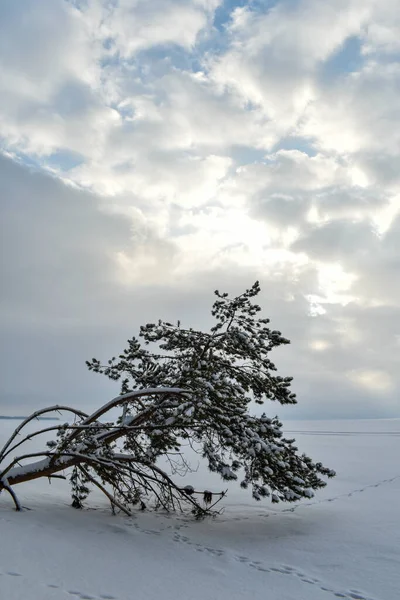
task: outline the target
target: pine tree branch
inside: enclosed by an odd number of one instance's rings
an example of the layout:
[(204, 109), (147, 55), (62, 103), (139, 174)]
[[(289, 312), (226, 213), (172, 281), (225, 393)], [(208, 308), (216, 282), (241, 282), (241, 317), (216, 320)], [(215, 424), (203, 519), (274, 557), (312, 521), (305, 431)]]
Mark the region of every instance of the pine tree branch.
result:
[(70, 412), (81, 418), (86, 418), (88, 415), (82, 411), (67, 406), (57, 405), (49, 407), (36, 411), (29, 416), (17, 427), (0, 452), (0, 463), (2, 459), (3, 461), (4, 453), (19, 433), (28, 423), (42, 415), (51, 412)]
[(81, 464), (79, 468), (88, 480), (99, 489), (100, 489), (105, 496), (110, 500), (111, 504), (117, 507), (128, 516), (132, 516), (132, 513), (117, 500), (93, 477), (90, 474)]

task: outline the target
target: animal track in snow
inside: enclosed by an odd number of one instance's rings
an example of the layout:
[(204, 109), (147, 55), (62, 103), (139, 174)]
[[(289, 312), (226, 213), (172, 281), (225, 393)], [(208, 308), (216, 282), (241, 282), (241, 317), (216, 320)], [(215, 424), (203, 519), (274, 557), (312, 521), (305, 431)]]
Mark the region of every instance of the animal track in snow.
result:
[[(81, 600), (116, 600), (118, 599), (114, 596), (109, 594), (103, 594), (95, 595), (89, 594), (85, 592), (81, 592), (77, 590), (67, 590), (67, 593), (71, 595), (71, 596), (75, 596)], [(57, 586), (50, 586), (50, 585), (47, 587), (59, 587)]]
[[(56, 584), (52, 583), (43, 584), (38, 582), (34, 582), (40, 585), (54, 590), (58, 589), (80, 600), (118, 600), (117, 597), (110, 594), (93, 594), (85, 592), (72, 589), (73, 590), (67, 590)], [(0, 572), (0, 576), (21, 577), (25, 576), (21, 573), (13, 571), (8, 571), (4, 572)]]
[[(254, 561), (246, 555), (233, 555), (233, 559), (247, 567), (251, 568), (263, 573), (277, 574), (295, 577), (301, 581), (309, 585), (318, 585), (321, 590), (331, 594), (337, 598), (342, 598), (348, 600), (374, 600), (357, 589), (352, 589), (345, 591), (335, 590), (325, 585), (318, 579), (309, 576), (292, 566), (283, 564), (275, 566), (266, 565), (260, 561)], [(69, 590), (64, 589), (57, 585), (52, 583), (46, 583), (46, 587), (54, 589), (59, 589), (80, 600), (118, 600), (117, 597), (110, 594), (93, 594), (73, 589)], [(186, 544), (193, 547), (194, 551), (204, 552), (216, 556), (221, 557), (227, 554), (224, 550), (203, 545), (192, 541), (187, 536), (183, 536), (175, 532), (173, 538), (174, 542)], [(8, 571), (4, 572), (0, 572), (0, 576), (21, 577), (21, 573), (13, 571)]]
[[(336, 597), (351, 600), (374, 600), (357, 589), (351, 589), (347, 591), (336, 590), (323, 584), (319, 579), (310, 576), (290, 565), (267, 565), (258, 560), (254, 561), (249, 557), (242, 554), (240, 555), (233, 555), (233, 559), (247, 567), (251, 568), (264, 573), (278, 574), (297, 578), (304, 583), (310, 585), (317, 586), (323, 591), (332, 594)], [(221, 557), (227, 554), (224, 550), (207, 546), (191, 541), (189, 537), (180, 534), (176, 531), (173, 536), (173, 540), (178, 543), (182, 543), (192, 547), (195, 551), (207, 553), (216, 556)]]
[(307, 507), (328, 502), (329, 503), (348, 497), (352, 497), (354, 494), (361, 493), (371, 488), (378, 488), (385, 484), (391, 483), (395, 481), (400, 478), (400, 474), (391, 478), (385, 479), (380, 481), (373, 484), (368, 484), (361, 488), (355, 489), (349, 492), (341, 494), (337, 496), (305, 503), (300, 503), (293, 506), (289, 508), (278, 511), (272, 512), (266, 515), (261, 513), (260, 516), (274, 516), (278, 515), (282, 513), (291, 512), (295, 512), (299, 508), (303, 507)]

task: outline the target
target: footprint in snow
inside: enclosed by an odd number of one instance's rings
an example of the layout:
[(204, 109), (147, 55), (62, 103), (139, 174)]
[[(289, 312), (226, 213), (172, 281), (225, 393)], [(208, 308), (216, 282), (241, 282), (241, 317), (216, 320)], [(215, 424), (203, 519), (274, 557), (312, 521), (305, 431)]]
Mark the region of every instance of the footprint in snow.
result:
[(245, 556), (239, 556), (238, 555), (237, 560), (242, 563), (247, 563), (249, 562), (249, 558)]
[[(72, 596), (76, 596), (80, 600), (117, 600), (115, 596), (108, 594), (101, 594), (98, 596), (93, 595), (75, 590), (69, 590), (66, 592)], [(47, 586), (49, 587), (53, 587), (57, 588), (59, 586), (51, 585)]]
[[(252, 568), (261, 572), (270, 573), (279, 573), (285, 575), (298, 577), (303, 582), (312, 585), (321, 584), (319, 579), (311, 577), (289, 565), (283, 565), (275, 567), (267, 567), (260, 561), (253, 561), (248, 557), (244, 555), (237, 555), (232, 557), (237, 561)], [(172, 535), (174, 541), (193, 546), (197, 552), (206, 552), (216, 556), (221, 557), (225, 555), (224, 550), (203, 546), (202, 544), (191, 542), (187, 536), (183, 536), (176, 532)], [(338, 598), (345, 598), (349, 600), (372, 600), (365, 596), (359, 590), (353, 589), (344, 593), (325, 586), (320, 585), (321, 590), (332, 594)], [(333, 498), (328, 501), (333, 501), (338, 498)]]
[(267, 568), (255, 563), (248, 563), (250, 567), (251, 567), (261, 572), (270, 572), (270, 569)]

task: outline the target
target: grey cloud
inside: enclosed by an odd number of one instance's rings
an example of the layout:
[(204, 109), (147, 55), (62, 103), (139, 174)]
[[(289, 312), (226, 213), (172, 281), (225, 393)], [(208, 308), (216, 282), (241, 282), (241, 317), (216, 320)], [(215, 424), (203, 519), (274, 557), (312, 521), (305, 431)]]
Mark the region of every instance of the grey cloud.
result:
[[(213, 300), (212, 291), (216, 288), (238, 294), (260, 277), (263, 290), (260, 301), (264, 314), (270, 317), (272, 327), (279, 329), (292, 340), (292, 344), (276, 351), (272, 357), (282, 373), (295, 376), (293, 389), (298, 393), (299, 405), (289, 410), (276, 405), (265, 406), (269, 414), (277, 412), (286, 418), (377, 415), (377, 398), (343, 377), (343, 369), (349, 364), (364, 370), (376, 362), (364, 359), (366, 341), (351, 345), (341, 338), (341, 329), (360, 314), (356, 306), (349, 314), (342, 308), (316, 319), (309, 316), (306, 295), (317, 291), (316, 270), (307, 266), (301, 274), (288, 271), (274, 275), (256, 268), (240, 268), (235, 264), (226, 263), (218, 269), (210, 270), (206, 264), (184, 277), (174, 276), (173, 263), (179, 259), (162, 239), (154, 242), (139, 229), (131, 242), (129, 221), (100, 212), (98, 198), (65, 186), (49, 177), (33, 173), (3, 158), (1, 164), (2, 233), (1, 294), (2, 309), (0, 358), (3, 368), (0, 396), (1, 411), (20, 414), (49, 403), (68, 402), (83, 408), (90, 408), (118, 392), (118, 386), (87, 372), (83, 361), (94, 356), (105, 359), (123, 349), (126, 339), (136, 333), (140, 324), (162, 318), (173, 321), (179, 318), (184, 324), (207, 328), (210, 324), (209, 308)], [(111, 253), (122, 249), (134, 259), (136, 244), (159, 257), (154, 264), (170, 275), (145, 284), (145, 273), (129, 286), (116, 281)], [(392, 392), (380, 396), (379, 415), (394, 413)], [(322, 338), (331, 343), (330, 351), (316, 353), (310, 346), (313, 340)], [(379, 331), (387, 331), (391, 319), (385, 314), (379, 321)], [(383, 368), (386, 354), (382, 345), (379, 366)], [(360, 321), (358, 327), (365, 330), (365, 323)], [(160, 254), (170, 257), (164, 263)]]
[[(73, 180), (109, 194), (107, 200), (71, 187), (0, 158), (1, 229), (0, 356), (3, 372), (0, 388), (0, 405), (9, 412), (24, 412), (45, 402), (66, 401), (90, 407), (118, 391), (118, 387), (85, 371), (84, 360), (92, 356), (107, 358), (119, 351), (142, 322), (163, 318), (207, 328), (213, 288), (236, 293), (261, 278), (263, 311), (293, 343), (272, 356), (284, 374), (294, 375), (299, 406), (281, 413), (288, 417), (392, 416), (399, 413), (397, 367), (400, 282), (400, 219), (395, 220), (382, 238), (377, 237), (370, 221), (398, 192), (397, 162), (398, 130), (395, 126), (398, 101), (398, 69), (392, 64), (368, 63), (360, 73), (336, 78), (338, 88), (317, 80), (316, 67), (366, 20), (357, 1), (338, 11), (334, 3), (301, 3), (294, 13), (285, 5), (265, 18), (255, 14), (232, 29), (219, 56), (198, 55), (205, 73), (183, 72), (160, 54), (155, 70), (149, 62), (165, 42), (190, 47), (207, 25), (218, 0), (192, 3), (171, 0), (162, 14), (157, 3), (139, 2), (124, 23), (132, 2), (96, 3), (99, 13), (82, 1), (79, 17), (67, 3), (50, 0), (27, 0), (0, 5), (0, 54), (6, 57), (1, 66), (0, 128), (8, 149), (24, 150), (34, 159), (54, 150), (82, 153), (83, 164), (68, 173)], [(301, 233), (291, 250), (308, 254), (308, 265), (270, 264), (260, 227), (260, 266), (240, 267), (221, 244), (215, 251), (215, 269), (200, 258), (190, 263), (193, 272), (181, 271), (190, 232), (209, 227), (206, 218), (197, 222), (190, 201), (198, 207), (204, 190), (210, 203), (219, 203), (229, 218), (231, 208), (245, 204), (253, 217), (283, 228), (293, 224)], [(348, 305), (326, 304), (326, 314), (311, 318), (307, 296), (319, 294), (318, 267), (333, 260), (358, 277), (349, 291), (356, 299)], [(260, 148), (271, 148), (282, 135), (303, 135), (328, 153), (310, 157), (299, 151), (281, 151), (233, 174), (229, 155), (237, 165), (261, 159)], [(352, 167), (359, 167), (371, 185), (366, 190), (353, 186)], [(184, 7), (187, 27), (184, 38), (179, 39), (181, 24), (170, 20)], [(307, 220), (311, 206), (323, 222), (312, 226)], [(237, 157), (230, 152), (238, 143), (251, 150)], [(214, 152), (222, 162), (216, 166), (205, 161)], [(306, 20), (303, 6), (314, 6), (315, 12)], [(137, 49), (152, 46), (154, 52), (138, 56)], [(237, 247), (245, 247), (237, 222)], [(389, 386), (375, 387), (380, 375)], [(129, 60), (117, 61), (116, 48)], [(106, 34), (115, 43), (101, 46)], [(268, 412), (281, 411), (278, 405), (265, 407)]]
[(370, 200), (368, 192), (362, 193), (349, 187), (350, 181), (348, 169), (339, 161), (321, 154), (311, 157), (305, 153), (297, 150), (280, 150), (276, 153), (266, 156), (264, 161), (244, 166), (231, 179), (231, 190), (234, 195), (236, 190), (245, 195), (254, 214), (258, 217), (264, 217), (279, 226), (301, 225), (312, 205), (317, 206), (324, 217), (327, 213), (338, 214), (342, 211), (354, 215), (355, 209), (365, 211), (365, 206), (375, 208), (379, 203)]
[(2, 2), (0, 6), (0, 54), (7, 59), (6, 64), (8, 69), (26, 75), (30, 75), (32, 82), (42, 79), (48, 79), (50, 74), (54, 73), (54, 69), (60, 66), (60, 59), (63, 60), (63, 54), (69, 52), (69, 37), (71, 33), (71, 18), (65, 4), (48, 0), (22, 0), (18, 2)]
[[(293, 331), (291, 352), (282, 353), (282, 361), (287, 371), (295, 374), (294, 387), (298, 395), (299, 404), (293, 412), (288, 408), (283, 408), (278, 411), (285, 417), (318, 418), (321, 413), (327, 418), (374, 418), (395, 416), (399, 414), (400, 407), (398, 400), (400, 389), (397, 360), (400, 343), (400, 330), (397, 325), (400, 321), (400, 308), (385, 306), (373, 307), (361, 306), (356, 302), (344, 306), (338, 305), (327, 305), (327, 313), (318, 317), (300, 318), (297, 322), (297, 331)], [(388, 389), (361, 385), (357, 380), (357, 375), (377, 373), (392, 383)], [(322, 347), (317, 347), (316, 342), (325, 343)]]
[(397, 155), (386, 154), (385, 152), (366, 152), (362, 152), (356, 155), (355, 159), (366, 174), (369, 180), (378, 187), (393, 188), (397, 191), (400, 187), (399, 159)]
[(252, 208), (250, 214), (258, 218), (262, 218), (272, 224), (282, 228), (290, 226), (299, 226), (305, 218), (310, 205), (310, 199), (300, 195), (290, 196), (282, 195), (278, 193), (272, 193), (268, 195), (265, 193), (259, 193), (256, 197), (252, 198), (251, 203)]
[(322, 218), (344, 218), (353, 219), (358, 216), (362, 215), (371, 214), (375, 212), (388, 204), (388, 195), (381, 189), (377, 187), (373, 187), (365, 189), (354, 186), (334, 186), (321, 191), (313, 196), (313, 203)]
[(93, 198), (89, 194), (71, 189), (55, 179), (31, 172), (7, 159), (0, 158), (1, 177), (2, 245), (1, 261), (2, 269), (2, 298), (8, 302), (8, 310), (14, 312), (17, 306), (33, 307), (47, 315), (52, 311), (61, 317), (69, 303), (71, 309), (83, 300), (95, 302), (100, 292), (115, 281), (113, 274), (115, 267), (109, 253), (129, 247), (130, 225), (126, 219), (106, 216), (99, 211)]
[[(3, 411), (20, 413), (50, 402), (71, 402), (76, 405), (90, 407), (118, 391), (118, 387), (85, 371), (84, 360), (93, 356), (105, 359), (122, 349), (126, 339), (137, 331), (140, 324), (160, 318), (175, 320), (197, 327), (207, 327), (210, 323), (209, 308), (212, 302), (212, 290), (216, 288), (238, 294), (261, 274), (257, 269), (240, 269), (232, 263), (211, 272), (205, 264), (202, 269), (183, 278), (173, 276), (173, 261), (180, 258), (173, 255), (163, 263), (161, 254), (169, 256), (168, 246), (161, 240), (152, 244), (141, 230), (131, 239), (130, 223), (124, 219), (99, 212), (99, 199), (66, 186), (48, 177), (30, 172), (6, 159), (1, 159), (2, 241), (1, 282), (1, 357), (3, 372), (0, 394)], [(318, 404), (320, 391), (307, 389), (313, 358), (303, 341), (306, 337), (310, 321), (305, 294), (314, 290), (315, 280), (312, 272), (306, 271), (301, 278), (291, 279), (290, 274), (278, 276), (262, 276), (263, 292), (260, 302), (273, 325), (293, 339), (293, 345), (276, 354), (275, 358), (280, 369), (296, 378), (295, 389), (301, 392), (299, 399), (305, 410), (315, 409), (322, 416), (327, 406)], [(121, 249), (134, 259), (136, 243), (147, 252), (160, 254), (153, 267), (170, 273), (170, 277), (145, 283), (145, 276), (128, 286), (116, 281), (112, 253)], [(268, 407), (274, 413), (280, 407)], [(302, 361), (297, 359), (301, 348)]]
[(87, 118), (88, 109), (92, 106), (97, 104), (98, 100), (89, 86), (81, 81), (71, 79), (63, 82), (52, 99), (52, 104), (56, 109), (59, 116), (64, 119), (68, 119), (68, 125), (76, 116), (81, 120)]
[(155, 236), (124, 218), (110, 215), (100, 209), (101, 199), (69, 187), (50, 177), (31, 172), (8, 159), (0, 157), (1, 245), (0, 257), (1, 355), (3, 373), (0, 389), (0, 404), (15, 413), (13, 404), (22, 411), (33, 408), (33, 402), (42, 396), (43, 400), (96, 403), (96, 395), (110, 389), (106, 381), (102, 384), (86, 375), (84, 361), (106, 347), (113, 353), (113, 341), (118, 340), (118, 346), (131, 332), (130, 322), (136, 328), (142, 318), (154, 318), (157, 295), (152, 287), (139, 284), (128, 289), (117, 276), (116, 253), (123, 251), (133, 260), (144, 252), (160, 256), (159, 269), (166, 269), (161, 257), (168, 256), (170, 244), (158, 244)]
[(356, 263), (358, 277), (356, 281), (353, 285), (353, 292), (369, 299), (392, 306), (399, 306), (400, 288), (400, 215), (398, 215), (380, 241), (379, 245), (374, 248), (371, 248), (371, 252)]
[(345, 271), (355, 275), (355, 280), (351, 285), (348, 293), (366, 304), (375, 302), (392, 307), (399, 305), (398, 300), (400, 296), (400, 215), (393, 220), (391, 225), (384, 235), (377, 235), (375, 228), (369, 220), (334, 219), (318, 225), (309, 225), (303, 229), (300, 237), (290, 247), (295, 252), (305, 252), (312, 260), (324, 262), (339, 262)]
[[(294, 407), (282, 407), (277, 404), (267, 404), (264, 409), (271, 414), (277, 413), (285, 419), (298, 418), (373, 418), (397, 416), (400, 412), (398, 397), (400, 386), (397, 366), (397, 358), (399, 343), (399, 332), (395, 325), (400, 321), (400, 308), (387, 306), (365, 307), (355, 302), (344, 306), (337, 304), (327, 306), (327, 313), (318, 317), (310, 316), (306, 295), (315, 291), (318, 286), (314, 269), (308, 266), (297, 278), (286, 272), (280, 277), (254, 271), (246, 272), (221, 270), (217, 272), (196, 277), (196, 283), (202, 290), (211, 290), (216, 281), (218, 289), (240, 292), (256, 277), (260, 278), (262, 291), (258, 301), (265, 315), (271, 318), (271, 326), (278, 329), (291, 340), (291, 344), (277, 349), (270, 355), (281, 373), (294, 376), (293, 389), (298, 395), (298, 404)], [(379, 391), (359, 385), (351, 379), (351, 372), (360, 373), (380, 370), (393, 380), (393, 388)], [(205, 316), (210, 302), (210, 294), (202, 297), (202, 305), (196, 314)], [(313, 349), (313, 343), (324, 341), (328, 346), (323, 350)], [(208, 318), (197, 322), (195, 326), (204, 326), (209, 324)]]
[(339, 220), (331, 221), (324, 224), (315, 226), (304, 232), (302, 236), (291, 245), (291, 249), (296, 252), (304, 252), (315, 259), (325, 261), (346, 261), (350, 258), (355, 256), (369, 255), (379, 244), (378, 239), (371, 225), (368, 221), (359, 221)]

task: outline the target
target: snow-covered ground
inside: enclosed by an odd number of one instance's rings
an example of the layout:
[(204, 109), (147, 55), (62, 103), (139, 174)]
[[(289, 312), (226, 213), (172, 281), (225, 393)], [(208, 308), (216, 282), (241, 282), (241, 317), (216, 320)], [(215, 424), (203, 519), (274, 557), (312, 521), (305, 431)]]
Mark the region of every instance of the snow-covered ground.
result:
[[(16, 488), (24, 505), (32, 509), (16, 514), (7, 495), (0, 495), (0, 600), (110, 599), (121, 600), (217, 600), (262, 599), (271, 600), (328, 600), (334, 598), (399, 600), (400, 593), (400, 419), (366, 421), (286, 422), (285, 429), (293, 431), (300, 448), (338, 471), (337, 477), (313, 499), (298, 506), (253, 502), (249, 494), (234, 485), (230, 487), (223, 514), (215, 520), (196, 522), (185, 516), (138, 512), (132, 519), (122, 515), (112, 516), (104, 500), (95, 493), (89, 497), (88, 509), (81, 511), (71, 509), (68, 483), (39, 481), (21, 485)], [(225, 486), (201, 469), (186, 482), (218, 491)], [(0, 443), (17, 423), (0, 420)]]

